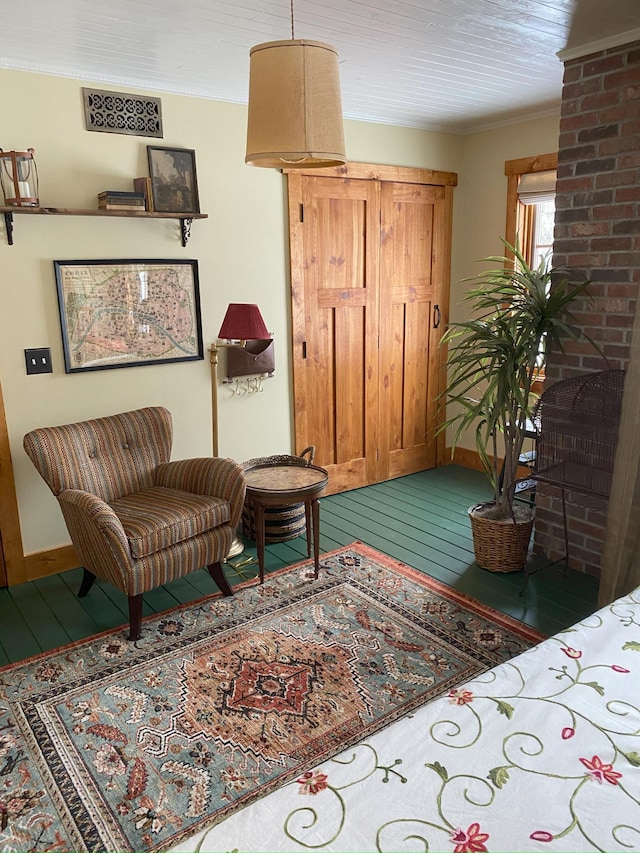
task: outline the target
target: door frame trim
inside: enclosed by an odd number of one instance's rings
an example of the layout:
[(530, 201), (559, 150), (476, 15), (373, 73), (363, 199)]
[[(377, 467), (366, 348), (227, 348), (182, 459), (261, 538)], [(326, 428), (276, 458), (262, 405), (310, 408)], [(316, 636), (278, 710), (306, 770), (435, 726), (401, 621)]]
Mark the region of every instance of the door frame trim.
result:
[(0, 586), (20, 584), (28, 579), (24, 555), (13, 469), (1, 382), (0, 384), (0, 514), (3, 520), (0, 530)]
[(326, 177), (361, 180), (372, 180), (408, 183), (428, 184), (453, 187), (457, 186), (459, 176), (455, 173), (427, 169), (416, 167), (409, 167), (371, 164), (355, 162), (349, 162), (342, 165), (333, 167), (310, 169), (301, 169), (285, 168), (281, 170), (283, 174), (290, 175), (296, 174), (305, 176)]

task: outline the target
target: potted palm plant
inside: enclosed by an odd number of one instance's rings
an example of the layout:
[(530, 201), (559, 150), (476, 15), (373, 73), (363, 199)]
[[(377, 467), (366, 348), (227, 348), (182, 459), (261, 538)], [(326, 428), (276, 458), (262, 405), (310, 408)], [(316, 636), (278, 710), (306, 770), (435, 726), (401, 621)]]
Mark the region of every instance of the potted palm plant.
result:
[(490, 257), (482, 261), (500, 265), (467, 279), (471, 286), (463, 299), (471, 308), (472, 319), (450, 324), (442, 342), (448, 346), (448, 382), (443, 397), (449, 405), (448, 417), (442, 428), (453, 427), (452, 450), (468, 427), (474, 429), (478, 454), (494, 491), (493, 500), (469, 508), (476, 561), (481, 567), (494, 571), (516, 571), (524, 568), (533, 521), (533, 507), (522, 502), (514, 503), (519, 472), (519, 461), (537, 397), (532, 388), (550, 346), (563, 349), (563, 338), (591, 340), (578, 329), (571, 311), (573, 303), (584, 294), (590, 283), (576, 270), (552, 268), (547, 259), (542, 259), (536, 268), (530, 267), (519, 249), (500, 239), (514, 258)]

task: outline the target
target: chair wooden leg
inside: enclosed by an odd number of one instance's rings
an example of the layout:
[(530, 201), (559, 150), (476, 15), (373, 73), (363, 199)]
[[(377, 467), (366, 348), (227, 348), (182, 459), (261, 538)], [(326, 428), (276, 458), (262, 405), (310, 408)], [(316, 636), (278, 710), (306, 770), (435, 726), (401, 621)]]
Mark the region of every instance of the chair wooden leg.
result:
[(78, 594), (78, 597), (84, 597), (87, 595), (96, 579), (96, 576), (85, 568), (83, 568), (83, 576)]
[(142, 593), (137, 595), (128, 597), (129, 606), (130, 632), (129, 640), (134, 641), (139, 639), (141, 634), (142, 604), (143, 602), (143, 597)]
[(218, 586), (221, 592), (226, 596), (231, 596), (234, 594), (232, 589), (224, 574), (222, 567), (221, 562), (210, 564), (207, 568), (212, 578)]

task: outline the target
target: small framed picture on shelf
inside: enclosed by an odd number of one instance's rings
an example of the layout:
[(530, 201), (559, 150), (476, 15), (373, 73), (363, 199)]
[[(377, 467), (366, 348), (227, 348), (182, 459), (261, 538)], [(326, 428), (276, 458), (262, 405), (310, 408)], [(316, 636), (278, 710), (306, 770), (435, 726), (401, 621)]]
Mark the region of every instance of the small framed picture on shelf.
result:
[(151, 146), (147, 146), (149, 170), (151, 186), (153, 210), (157, 212), (200, 213), (195, 160), (195, 151), (191, 149), (179, 149)]
[(202, 360), (204, 356), (199, 292), (198, 265), (196, 260), (76, 260), (54, 261), (66, 373), (183, 361)]

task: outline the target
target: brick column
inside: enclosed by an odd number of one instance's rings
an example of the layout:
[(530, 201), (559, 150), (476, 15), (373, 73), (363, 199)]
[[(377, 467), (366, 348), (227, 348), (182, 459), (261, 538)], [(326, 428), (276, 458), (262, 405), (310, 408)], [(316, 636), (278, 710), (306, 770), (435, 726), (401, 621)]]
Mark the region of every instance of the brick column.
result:
[[(630, 339), (640, 284), (640, 41), (566, 62), (565, 67), (560, 128), (553, 265), (580, 268), (591, 281), (591, 301), (585, 300), (573, 311), (579, 323), (602, 350), (609, 364), (586, 343), (567, 342), (565, 353), (550, 352), (546, 372), (546, 384), (572, 376), (613, 368), (627, 368)], [(599, 576), (606, 521), (607, 501), (573, 492), (567, 494), (567, 509), (571, 567)], [(540, 484), (538, 491), (534, 549), (556, 560), (565, 553), (560, 490)]]

